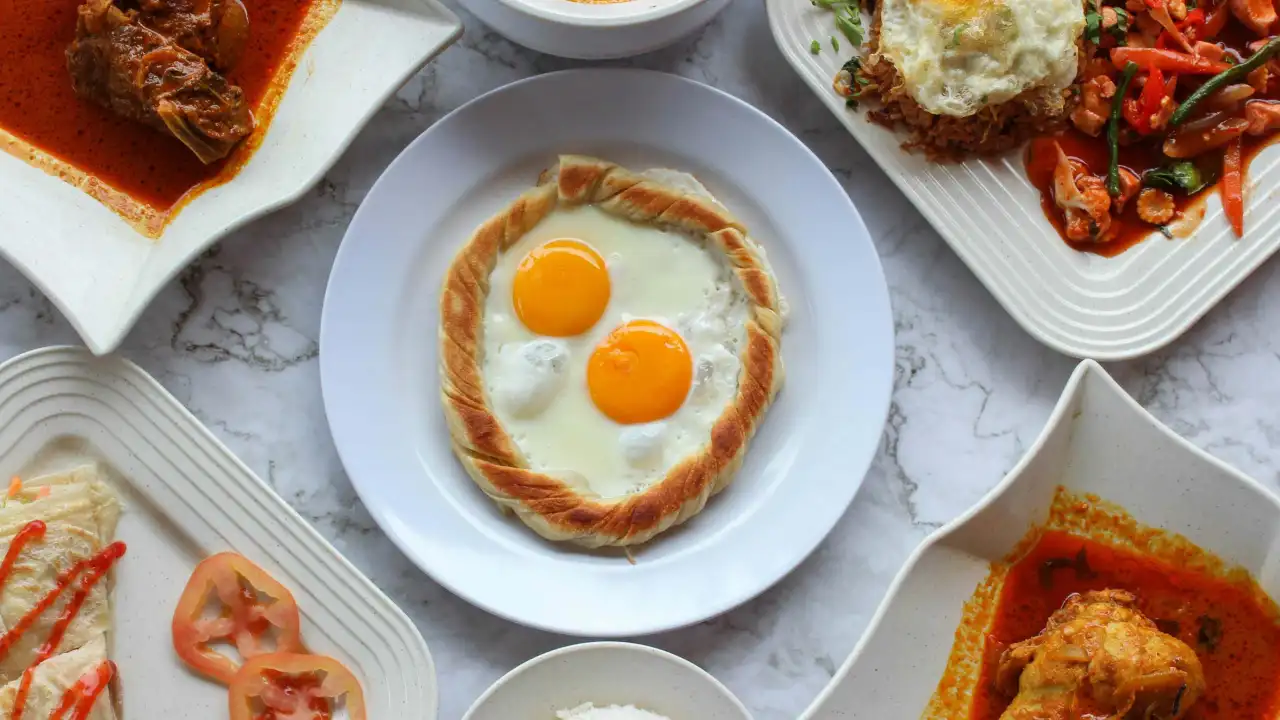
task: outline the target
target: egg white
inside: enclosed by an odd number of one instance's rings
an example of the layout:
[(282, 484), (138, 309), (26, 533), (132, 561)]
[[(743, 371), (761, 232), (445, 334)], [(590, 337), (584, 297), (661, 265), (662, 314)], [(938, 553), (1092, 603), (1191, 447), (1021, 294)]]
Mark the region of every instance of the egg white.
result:
[(971, 115), (984, 107), (1003, 103), (1031, 89), (1043, 90), (1045, 100), (1061, 103), (1057, 93), (1070, 85), (1077, 74), (1078, 41), (1084, 29), (1084, 14), (1081, 0), (881, 0), (880, 50), (898, 70), (910, 95), (930, 113), (963, 117)]
[[(561, 478), (586, 495), (612, 499), (642, 490), (664, 476), (668, 469), (709, 442), (711, 426), (736, 395), (749, 304), (721, 253), (709, 251), (695, 238), (618, 218), (592, 206), (556, 209), (499, 258), (490, 280), (484, 318), (484, 380), (496, 415), (535, 470)], [(608, 418), (592, 403), (586, 381), (586, 366), (593, 350), (614, 328), (632, 319), (652, 319), (678, 331), (688, 347), (694, 363), (694, 385), (681, 408), (666, 419), (642, 425), (621, 425)], [(589, 331), (573, 338), (550, 338), (534, 334), (519, 321), (512, 304), (512, 284), (517, 265), (529, 251), (551, 239), (576, 238), (593, 246), (605, 260), (611, 280), (611, 295), (603, 316)]]

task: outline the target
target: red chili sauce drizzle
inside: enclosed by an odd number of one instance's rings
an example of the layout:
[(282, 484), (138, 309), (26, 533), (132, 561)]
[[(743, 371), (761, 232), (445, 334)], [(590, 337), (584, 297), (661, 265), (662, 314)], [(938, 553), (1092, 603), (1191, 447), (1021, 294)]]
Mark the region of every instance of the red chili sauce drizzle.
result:
[(1070, 594), (1112, 588), (1128, 589), (1138, 596), (1140, 610), (1162, 629), (1195, 649), (1203, 667), (1207, 687), (1205, 695), (1183, 717), (1187, 720), (1273, 720), (1280, 712), (1280, 625), (1275, 617), (1241, 586), (1224, 578), (1175, 567), (1157, 559), (1059, 531), (1046, 532), (1029, 553), (1010, 568), (1002, 589), (991, 629), (986, 639), (983, 664), (968, 720), (997, 720), (1012, 700), (995, 689), (995, 677), (1001, 654), (1008, 645), (1039, 634), (1048, 619)]
[[(10, 720), (21, 720), (36, 668), (52, 656), (95, 585), (106, 575), (117, 560), (126, 553), (126, 545), (121, 542), (114, 542), (92, 557), (78, 561), (59, 575), (52, 590), (0, 638), (0, 657), (4, 656), (58, 599), (75, 584), (74, 594), (62, 610), (52, 628), (49, 637), (37, 650), (35, 662), (24, 671), (14, 702)], [(106, 672), (106, 680), (99, 681), (86, 675), (63, 696), (60, 709), (50, 720), (59, 720), (74, 704), (74, 712), (68, 720), (85, 720), (97, 696), (114, 675), (114, 664), (105, 672), (101, 666), (90, 672), (98, 679)], [(4, 587), (21, 552), (31, 542), (43, 540), (47, 528), (44, 522), (35, 520), (22, 528), (14, 537), (0, 565), (0, 590)]]
[[(50, 716), (49, 720), (86, 720), (98, 698), (107, 687), (117, 672), (115, 664), (110, 661), (104, 661), (80, 677), (76, 684), (67, 690), (55, 712)], [(68, 711), (73, 714), (67, 716)]]

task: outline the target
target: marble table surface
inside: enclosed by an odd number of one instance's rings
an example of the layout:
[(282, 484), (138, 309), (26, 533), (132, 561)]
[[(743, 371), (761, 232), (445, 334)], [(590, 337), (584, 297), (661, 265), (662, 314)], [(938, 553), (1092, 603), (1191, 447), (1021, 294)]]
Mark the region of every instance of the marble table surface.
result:
[[(1018, 327), (787, 66), (772, 42), (761, 0), (738, 0), (700, 35), (663, 51), (620, 64), (658, 69), (712, 84), (760, 107), (807, 143), (835, 173), (861, 211), (881, 255), (892, 296), (897, 339), (895, 392), (879, 453), (852, 507), (822, 546), (790, 576), (754, 601), (725, 615), (680, 632), (641, 639), (695, 661), (725, 682), (761, 720), (792, 719), (812, 701), (851, 650), (905, 557), (931, 531), (963, 511), (1001, 478), (1039, 432), (1076, 361), (1041, 346)], [(143, 317), (120, 351), (152, 373), (248, 464), (404, 609), (423, 631), (439, 668), (442, 720), (456, 720), (491, 682), (525, 659), (575, 640), (518, 627), (473, 608), (424, 577), (380, 532), (353, 492), (331, 444), (321, 402), (317, 356), (321, 303), (330, 265), (351, 215), (381, 170), (412, 138), (452, 109), (484, 92), (529, 75), (579, 65), (515, 47), (463, 13), (467, 29), (461, 41), (404, 86), (371, 122), (337, 166), (302, 200), (232, 234), (165, 289)], [(1280, 264), (1268, 263), (1179, 341), (1151, 357), (1107, 367), (1140, 402), (1184, 437), (1276, 489), (1280, 484), (1272, 454), (1280, 441)], [(0, 262), (0, 357), (78, 338), (56, 310), (12, 268)]]

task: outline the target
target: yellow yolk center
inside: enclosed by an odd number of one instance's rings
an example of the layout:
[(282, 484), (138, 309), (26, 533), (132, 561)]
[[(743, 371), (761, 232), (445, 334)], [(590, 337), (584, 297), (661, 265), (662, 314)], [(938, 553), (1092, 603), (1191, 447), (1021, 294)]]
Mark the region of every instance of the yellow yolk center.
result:
[(683, 403), (691, 387), (693, 374), (692, 357), (683, 339), (673, 330), (650, 320), (634, 320), (617, 327), (595, 348), (587, 364), (587, 382), (592, 400), (603, 413), (618, 423), (629, 424), (652, 422), (673, 414)]
[(584, 242), (573, 239), (556, 239), (534, 248), (521, 261), (514, 276), (512, 298), (516, 314), (528, 329), (540, 335), (563, 337), (581, 334), (592, 327), (604, 313), (610, 297), (610, 281), (604, 260), (594, 248)]

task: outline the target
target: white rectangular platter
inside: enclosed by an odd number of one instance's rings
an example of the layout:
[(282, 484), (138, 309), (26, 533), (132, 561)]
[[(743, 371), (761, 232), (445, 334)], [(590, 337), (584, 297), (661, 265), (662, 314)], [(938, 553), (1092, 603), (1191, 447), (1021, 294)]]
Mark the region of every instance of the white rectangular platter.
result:
[[(1042, 343), (1069, 355), (1105, 360), (1127, 359), (1151, 353), (1178, 337), (1280, 247), (1280, 224), (1273, 219), (1280, 205), (1280, 147), (1272, 146), (1256, 157), (1249, 167), (1244, 238), (1237, 240), (1225, 220), (1217, 193), (1207, 199), (1205, 220), (1192, 239), (1168, 241), (1158, 234), (1112, 259), (1078, 252), (1066, 246), (1042, 214), (1038, 193), (1024, 176), (1022, 152), (991, 160), (971, 160), (961, 164), (934, 164), (900, 149), (901, 137), (866, 120), (864, 111), (849, 109), (830, 86), (835, 73), (853, 53), (846, 41), (839, 53), (832, 51), (826, 39), (837, 33), (830, 13), (811, 6), (810, 0), (765, 0), (772, 32), (784, 57), (1018, 323)], [(809, 49), (814, 38), (822, 41), (822, 51), (815, 55)]]
[(0, 150), (0, 255), (11, 262), (55, 304), (95, 353), (104, 354), (115, 349), (156, 293), (185, 266), (224, 235), (251, 220), (298, 198), (332, 166), (371, 116), (418, 69), (462, 34), (458, 18), (436, 0), (346, 0), (302, 55), (260, 147), (233, 180), (199, 195), (172, 220), (158, 240), (148, 239), (86, 193)]
[(207, 554), (233, 549), (260, 565), (292, 591), (301, 609), (304, 641), (313, 652), (330, 655), (344, 662), (363, 682), (369, 718), (377, 720), (435, 720), (438, 698), (434, 665), (424, 640), (406, 616), (214, 437), (149, 375), (121, 358), (97, 358), (79, 349), (51, 348), (23, 355), (0, 366), (0, 477), (32, 476), (97, 461), (120, 492), (124, 508), (117, 536), (129, 549), (116, 568), (114, 657), (122, 677), (123, 719), (226, 720), (228, 711), (227, 689), (188, 672), (171, 648), (170, 617), (192, 569)]

